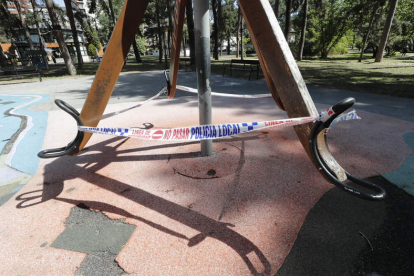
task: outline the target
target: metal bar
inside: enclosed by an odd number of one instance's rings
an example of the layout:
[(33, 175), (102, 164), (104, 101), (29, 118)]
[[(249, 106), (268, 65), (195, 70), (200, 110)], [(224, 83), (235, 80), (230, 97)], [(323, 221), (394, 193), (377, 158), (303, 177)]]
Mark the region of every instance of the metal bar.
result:
[[(149, 0), (134, 1), (136, 0), (126, 0), (123, 7), (114, 29), (103, 59), (100, 65), (80, 115), (80, 117), (84, 125), (93, 127), (97, 126), (103, 114), (118, 78), (134, 38), (137, 32), (147, 6)], [(73, 152), (75, 154), (83, 148), (91, 137), (91, 133), (85, 133), (83, 140), (78, 151)]]
[[(199, 117), (200, 125), (212, 124), (211, 88), (210, 83), (211, 70), (210, 63), (210, 31), (209, 8), (209, 0), (194, 0), (194, 7), (195, 31), (196, 58), (197, 82), (199, 100)], [(212, 140), (201, 141), (201, 156), (209, 156), (213, 154), (212, 145)]]

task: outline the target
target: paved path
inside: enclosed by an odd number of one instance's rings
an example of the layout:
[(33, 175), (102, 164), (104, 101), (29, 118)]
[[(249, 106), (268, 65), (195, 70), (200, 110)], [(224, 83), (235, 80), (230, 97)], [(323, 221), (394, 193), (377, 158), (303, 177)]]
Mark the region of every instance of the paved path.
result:
[[(358, 102), (356, 108), (363, 121), (339, 124), (332, 133), (332, 150), (342, 164), (360, 177), (378, 176), (372, 180), (390, 191), (390, 199), (378, 204), (362, 201), (339, 191), (323, 180), (310, 163), (291, 129), (263, 131), (215, 142), (215, 155), (210, 158), (199, 158), (199, 143), (158, 143), (94, 135), (86, 150), (78, 156), (41, 160), (39, 168), (34, 157), (39, 148), (61, 147), (73, 139), (74, 121), (52, 104), (55, 97), (64, 100), (77, 108), (81, 108), (92, 81), (92, 76), (73, 79), (65, 78), (33, 83), (0, 86), (2, 112), (22, 105), (34, 99), (31, 95), (40, 95), (39, 101), (15, 110), (25, 121), (32, 117), (34, 133), (24, 133), (25, 126), (18, 128), (16, 118), (2, 118), (0, 129), (3, 141), (9, 139), (20, 129), (22, 134), (16, 138), (16, 153), (8, 166), (2, 161), (2, 166), (27, 176), (17, 184), (21, 189), (7, 189), (0, 211), (0, 238), (4, 243), (0, 250), (0, 258), (8, 265), (0, 267), (0, 275), (39, 275), (123, 275), (245, 275), (258, 273), (288, 275), (356, 275), (355, 271), (364, 275), (386, 275), (390, 263), (383, 259), (384, 249), (379, 250), (381, 263), (370, 257), (370, 248), (390, 248), (406, 256), (411, 256), (413, 246), (405, 246), (401, 252), (394, 246), (404, 239), (409, 244), (414, 244), (407, 232), (414, 230), (410, 223), (406, 228), (384, 222), (411, 216), (401, 210), (412, 207), (412, 197), (394, 188), (378, 175), (383, 175), (395, 184), (410, 190), (412, 175), (412, 134), (414, 130), (413, 100), (310, 87), (311, 95), (320, 110), (348, 96), (355, 96)], [(160, 99), (127, 114), (105, 120), (105, 126), (141, 126), (144, 122), (158, 127), (197, 125), (197, 102), (195, 96), (179, 92), (174, 100)], [(162, 72), (122, 73), (106, 112), (116, 111), (148, 98), (165, 86)], [(272, 99), (217, 99), (213, 100), (215, 122), (251, 121), (285, 117), (285, 113), (276, 109)], [(259, 94), (267, 92), (265, 82), (212, 76), (213, 91), (240, 94)], [(195, 73), (182, 72), (179, 84), (195, 87)], [(408, 262), (399, 262), (392, 275), (410, 271)], [(383, 235), (384, 230), (400, 233), (398, 238)], [(359, 257), (369, 263), (368, 267), (354, 261)], [(16, 154), (20, 151), (34, 151), (23, 156)], [(315, 258), (323, 250), (323, 258)], [(345, 244), (343, 248), (329, 246)], [(322, 265), (328, 260), (330, 265)]]

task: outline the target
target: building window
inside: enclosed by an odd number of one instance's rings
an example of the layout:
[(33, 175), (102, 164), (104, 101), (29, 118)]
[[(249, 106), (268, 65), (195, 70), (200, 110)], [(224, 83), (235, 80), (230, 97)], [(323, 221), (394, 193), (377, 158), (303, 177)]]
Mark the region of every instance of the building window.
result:
[(9, 5), (8, 10), (12, 11), (16, 10), (16, 8), (11, 6), (10, 7)]
[(87, 52), (86, 47), (82, 45), (81, 47), (80, 45), (80, 48), (82, 56), (87, 56)]

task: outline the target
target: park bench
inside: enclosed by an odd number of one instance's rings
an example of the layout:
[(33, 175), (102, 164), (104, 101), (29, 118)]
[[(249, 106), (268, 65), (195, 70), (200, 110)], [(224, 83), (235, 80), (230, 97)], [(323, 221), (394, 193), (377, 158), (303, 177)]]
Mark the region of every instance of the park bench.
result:
[(102, 58), (101, 56), (91, 56), (92, 61), (95, 62), (100, 62)]
[(260, 64), (258, 59), (249, 59), (245, 60), (235, 59), (231, 59), (230, 63), (224, 63), (223, 74), (224, 77), (226, 70), (230, 71), (230, 77), (231, 75), (232, 77), (233, 71), (248, 71), (249, 73), (249, 80), (251, 80), (252, 72), (256, 72), (257, 79), (259, 78), (260, 70)]
[(12, 79), (19, 78), (21, 79), (27, 77), (33, 76), (37, 76), (38, 77), (40, 82), (42, 82), (42, 79), (41, 74), (38, 68), (34, 66), (20, 66), (18, 67), (12, 67), (0, 68), (0, 79)]
[(182, 62), (184, 63), (180, 65), (182, 65), (182, 68), (184, 68), (184, 72), (185, 70), (186, 72), (188, 67), (190, 72), (191, 70), (192, 72), (191, 58), (187, 57), (182, 57), (181, 59), (180, 57), (180, 62)]

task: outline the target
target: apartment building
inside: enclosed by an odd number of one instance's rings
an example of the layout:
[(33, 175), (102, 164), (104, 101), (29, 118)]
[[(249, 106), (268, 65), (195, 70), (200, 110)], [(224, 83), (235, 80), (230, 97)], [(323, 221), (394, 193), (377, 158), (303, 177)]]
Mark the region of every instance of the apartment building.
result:
[[(56, 57), (60, 57), (60, 51), (59, 46), (51, 30), (51, 23), (48, 11), (45, 6), (36, 6), (36, 11), (42, 19), (39, 25), (41, 35), (47, 49)], [(3, 43), (0, 40), (0, 45), (4, 51), (8, 51), (13, 44), (17, 50), (17, 54), (21, 59), (25, 59), (25, 51), (29, 50), (28, 42), (26, 41), (26, 37), (23, 30), (18, 29), (14, 30), (15, 36), (19, 38), (11, 43)], [(65, 23), (61, 23), (62, 30), (66, 44), (70, 53), (74, 58), (75, 62), (77, 59), (73, 36), (69, 22), (70, 21), (66, 18)], [(89, 59), (87, 52), (85, 40), (81, 26), (76, 20), (75, 22), (82, 55), (84, 61), (88, 63)], [(33, 7), (30, 0), (18, 0), (20, 6), (22, 17), (25, 18), (28, 13), (33, 11)], [(40, 40), (36, 26), (28, 26), (31, 39), (36, 49), (40, 49)], [(78, 1), (72, 2), (72, 7), (75, 12), (78, 8), (86, 12), (85, 5), (86, 0), (82, 1)], [(7, 2), (7, 8), (11, 14), (18, 14), (18, 9), (13, 1), (9, 0)]]

